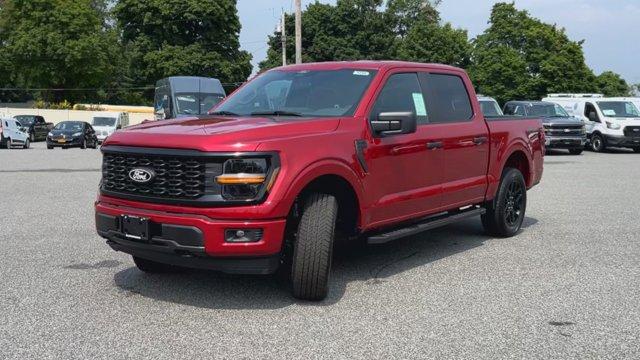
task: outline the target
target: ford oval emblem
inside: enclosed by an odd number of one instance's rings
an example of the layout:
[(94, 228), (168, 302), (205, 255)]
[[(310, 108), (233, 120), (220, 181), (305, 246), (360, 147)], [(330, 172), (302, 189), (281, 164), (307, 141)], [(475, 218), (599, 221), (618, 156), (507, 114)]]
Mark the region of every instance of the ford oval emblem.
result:
[(144, 184), (148, 183), (154, 179), (155, 175), (154, 171), (150, 169), (140, 168), (136, 168), (131, 170), (130, 170), (128, 175), (131, 180), (137, 183)]

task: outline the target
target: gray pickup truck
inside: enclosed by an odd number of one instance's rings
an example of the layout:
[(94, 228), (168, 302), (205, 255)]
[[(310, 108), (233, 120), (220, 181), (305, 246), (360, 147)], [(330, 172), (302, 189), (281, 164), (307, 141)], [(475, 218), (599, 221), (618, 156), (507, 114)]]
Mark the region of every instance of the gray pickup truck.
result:
[(571, 116), (566, 112), (562, 106), (551, 102), (535, 101), (511, 101), (506, 103), (503, 110), (505, 115), (511, 115), (527, 117), (535, 117), (542, 118), (545, 134), (545, 144), (547, 149), (567, 149), (573, 155), (579, 155), (583, 152), (586, 142), (586, 135), (585, 126), (582, 120)]

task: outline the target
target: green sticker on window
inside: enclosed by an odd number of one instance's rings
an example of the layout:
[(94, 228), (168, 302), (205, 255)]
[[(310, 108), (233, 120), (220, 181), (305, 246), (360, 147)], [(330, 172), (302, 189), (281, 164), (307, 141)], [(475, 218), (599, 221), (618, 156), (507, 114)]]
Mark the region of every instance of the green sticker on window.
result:
[(419, 116), (427, 116), (427, 112), (423, 97), (421, 93), (412, 93), (414, 105), (416, 111), (416, 115)]

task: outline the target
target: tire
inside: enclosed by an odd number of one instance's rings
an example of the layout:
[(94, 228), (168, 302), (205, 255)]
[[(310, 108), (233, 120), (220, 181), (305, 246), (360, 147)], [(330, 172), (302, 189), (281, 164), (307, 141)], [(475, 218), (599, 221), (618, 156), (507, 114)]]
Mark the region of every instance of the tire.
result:
[(82, 149), (86, 149), (87, 147), (87, 143), (86, 139), (83, 139), (83, 143), (82, 141), (80, 148)]
[(503, 173), (501, 181), (496, 196), (494, 200), (485, 205), (486, 213), (481, 217), (483, 226), (487, 233), (493, 236), (504, 237), (510, 237), (516, 234), (520, 229), (525, 216), (527, 198), (526, 185), (523, 175), (518, 169), (512, 168), (506, 168)]
[(29, 149), (30, 147), (30, 143), (31, 143), (30, 139), (27, 139), (25, 142), (24, 146), (22, 147), (25, 149)]
[(604, 152), (606, 149), (606, 143), (603, 137), (599, 134), (593, 134), (590, 141), (591, 145), (591, 149), (595, 152)]
[(34, 133), (30, 133), (29, 139), (31, 142), (35, 142), (35, 135)]
[(329, 279), (332, 260), (336, 221), (338, 210), (338, 204), (336, 198), (327, 194), (314, 193), (307, 197), (298, 228), (297, 236), (294, 245), (291, 275), (293, 296), (299, 299), (317, 301), (324, 299), (328, 292)]
[(633, 151), (636, 153), (640, 153), (640, 148), (633, 148)]
[(579, 148), (575, 148), (577, 149), (569, 149), (569, 153), (572, 155), (581, 155), (583, 151), (583, 149)]
[(137, 268), (141, 271), (148, 273), (166, 273), (173, 272), (177, 269), (174, 266), (153, 261), (133, 256), (133, 260)]
[(11, 138), (7, 138), (6, 142), (5, 143), (5, 147), (6, 149), (10, 149), (14, 146), (13, 145)]
[(52, 150), (54, 147), (50, 145), (47, 145), (47, 149)]

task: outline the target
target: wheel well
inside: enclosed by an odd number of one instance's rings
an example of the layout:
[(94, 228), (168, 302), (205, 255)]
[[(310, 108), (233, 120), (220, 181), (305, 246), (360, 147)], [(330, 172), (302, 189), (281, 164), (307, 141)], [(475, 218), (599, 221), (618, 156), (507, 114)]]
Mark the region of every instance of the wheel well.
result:
[(528, 188), (530, 185), (530, 173), (529, 162), (524, 152), (520, 151), (516, 151), (510, 155), (505, 164), (503, 170), (507, 168), (515, 168), (519, 170), (523, 175), (525, 182)]
[(349, 182), (341, 176), (335, 175), (324, 175), (315, 179), (304, 187), (298, 196), (294, 207), (304, 199), (307, 194), (314, 193), (322, 193), (334, 195), (338, 202), (338, 207), (337, 228), (345, 234), (350, 235), (356, 234), (360, 215), (360, 211), (358, 199), (355, 191)]

